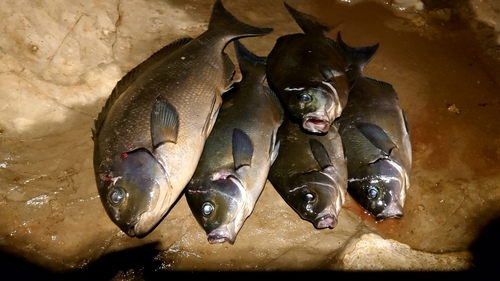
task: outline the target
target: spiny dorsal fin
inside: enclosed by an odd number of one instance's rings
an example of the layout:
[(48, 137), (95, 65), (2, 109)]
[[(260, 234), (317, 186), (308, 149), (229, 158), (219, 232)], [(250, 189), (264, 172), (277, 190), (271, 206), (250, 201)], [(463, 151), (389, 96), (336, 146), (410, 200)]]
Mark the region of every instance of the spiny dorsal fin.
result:
[(153, 105), (151, 113), (151, 136), (154, 148), (156, 148), (162, 144), (168, 142), (176, 143), (178, 134), (179, 125), (179, 121), (177, 112), (174, 107), (161, 97), (158, 97)]
[(338, 46), (344, 55), (350, 63), (352, 69), (358, 69), (360, 72), (372, 58), (376, 52), (379, 46), (378, 43), (372, 46), (351, 47), (344, 43), (342, 39), (339, 31), (337, 35), (337, 42), (336, 46)]
[(101, 111), (98, 115), (97, 119), (94, 120), (94, 128), (96, 128), (92, 130), (92, 139), (94, 140), (100, 129), (106, 117), (109, 110), (120, 96), (124, 92), (137, 80), (137, 78), (154, 65), (192, 40), (191, 38), (181, 38), (165, 46), (156, 52), (143, 62), (138, 65), (130, 71), (118, 81), (115, 87), (112, 91)]
[(371, 83), (377, 85), (389, 91), (395, 92), (393, 91), (395, 91), (391, 84), (371, 78), (367, 77), (364, 77)]
[(309, 141), (310, 148), (313, 155), (316, 160), (321, 167), (323, 169), (324, 169), (329, 166), (332, 166), (331, 160), (329, 155), (326, 149), (323, 144), (319, 141), (313, 138), (310, 138)]
[(349, 59), (349, 55), (347, 51), (340, 44), (328, 37), (325, 37), (326, 41), (337, 51), (339, 52), (339, 53), (345, 61), (346, 63), (350, 63)]
[(308, 35), (325, 36), (330, 30), (330, 28), (318, 23), (316, 18), (312, 16), (298, 11), (294, 9), (286, 3), (284, 3), (286, 8), (289, 13), (304, 32), (304, 33)]
[(235, 170), (239, 169), (242, 166), (251, 166), (251, 164), (253, 153), (253, 145), (251, 140), (247, 134), (238, 128), (234, 128), (232, 136), (232, 148), (233, 158)]
[(390, 154), (392, 149), (397, 147), (383, 129), (376, 125), (371, 123), (360, 122), (356, 124), (356, 128), (375, 146), (384, 152), (388, 157)]

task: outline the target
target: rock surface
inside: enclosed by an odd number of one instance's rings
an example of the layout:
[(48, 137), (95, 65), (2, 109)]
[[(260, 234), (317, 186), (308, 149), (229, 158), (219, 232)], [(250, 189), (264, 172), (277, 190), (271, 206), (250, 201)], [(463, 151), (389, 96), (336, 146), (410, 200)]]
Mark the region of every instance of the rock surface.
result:
[[(351, 45), (371, 45), (380, 42), (379, 51), (365, 69), (365, 75), (393, 84), (409, 122), (414, 161), (404, 218), (376, 223), (349, 199), (341, 213), (337, 227), (332, 230), (317, 230), (309, 223), (300, 219), (268, 182), (252, 216), (245, 223), (234, 244), (210, 245), (182, 197), (156, 229), (144, 239), (129, 238), (110, 221), (101, 205), (93, 175), (91, 129), (95, 118), (118, 80), (128, 71), (163, 46), (180, 37), (197, 36), (207, 28), (212, 1), (113, 0), (76, 2), (59, 0), (31, 1), (4, 0), (0, 5), (0, 115), (0, 226), (0, 251), (11, 260), (19, 258), (42, 269), (59, 272), (90, 268), (114, 253), (129, 258), (128, 251), (137, 250), (135, 262), (126, 261), (110, 276), (140, 276), (140, 269), (153, 266), (155, 270), (344, 270), (464, 270), (470, 268), (477, 257), (467, 251), (483, 228), (500, 213), (499, 163), (500, 157), (500, 116), (498, 90), (500, 84), (499, 23), (498, 4), (493, 1), (440, 1), (440, 6), (427, 5), (427, 1), (412, 1), (425, 4), (421, 11), (393, 9), (382, 1), (287, 1), (292, 7), (318, 17), (320, 21), (333, 25), (339, 24), (344, 40)], [(261, 56), (267, 55), (278, 36), (300, 31), (279, 0), (259, 2), (244, 0), (223, 2), (227, 9), (243, 21), (259, 26), (276, 28), (269, 36), (241, 40), (249, 49)], [(447, 110), (452, 104), (460, 110), (456, 114)], [(231, 45), (226, 51), (234, 58)]]

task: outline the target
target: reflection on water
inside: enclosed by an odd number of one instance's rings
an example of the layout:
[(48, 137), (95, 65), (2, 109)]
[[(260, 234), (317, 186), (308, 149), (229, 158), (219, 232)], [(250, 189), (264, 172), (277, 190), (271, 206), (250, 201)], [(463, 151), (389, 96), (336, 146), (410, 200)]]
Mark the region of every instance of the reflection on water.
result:
[[(16, 253), (16, 258), (8, 256), (4, 260), (26, 260), (37, 265), (35, 271), (45, 272), (45, 267), (57, 271), (90, 268), (98, 258), (114, 252), (153, 244), (157, 252), (147, 252), (155, 270), (240, 270), (341, 269), (343, 249), (363, 234), (373, 232), (409, 245), (413, 249), (434, 253), (466, 252), (470, 247), (478, 266), (492, 267), (477, 249), (486, 249), (497, 240), (479, 232), (500, 212), (499, 166), (500, 142), (497, 130), (500, 124), (499, 70), (498, 57), (489, 57), (490, 30), (485, 27), (474, 35), (469, 24), (461, 22), (458, 12), (467, 9), (468, 2), (434, 1), (432, 8), (454, 8), (450, 17), (442, 17), (440, 10), (419, 13), (391, 11), (390, 6), (374, 2), (357, 1), (353, 4), (323, 0), (313, 1), (289, 0), (289, 4), (299, 10), (317, 16), (321, 22), (339, 26), (328, 35), (333, 37), (338, 29), (346, 43), (353, 46), (380, 43), (379, 50), (365, 69), (366, 76), (391, 83), (397, 92), (408, 119), (413, 150), (413, 169), (403, 219), (377, 223), (349, 199), (346, 203), (334, 230), (317, 230), (293, 212), (268, 183), (252, 215), (244, 225), (234, 245), (210, 245), (182, 197), (153, 233), (143, 239), (132, 239), (123, 234), (107, 217), (98, 198), (92, 170), (92, 142), (90, 138), (90, 128), (105, 99), (120, 76), (118, 69), (128, 70), (163, 45), (181, 36), (196, 36), (206, 28), (211, 1), (170, 1), (168, 10), (163, 1), (152, 1), (146, 6), (130, 1), (120, 1), (120, 7), (107, 0), (103, 8), (118, 30), (100, 33), (118, 58), (116, 62), (111, 52), (78, 79), (68, 79), (69, 86), (54, 82), (33, 69), (37, 63), (21, 64), (27, 54), (11, 50), (26, 47), (26, 41), (0, 41), (1, 63), (9, 66), (0, 75), (0, 107), (2, 114), (0, 120), (0, 212), (4, 215), (0, 223), (0, 249), (6, 253)], [(259, 55), (267, 55), (279, 36), (300, 31), (279, 1), (275, 0), (257, 6), (253, 1), (224, 2), (227, 9), (247, 23), (275, 28), (273, 34), (260, 38), (242, 39), (243, 44)], [(118, 253), (113, 257), (129, 263), (105, 276), (110, 278), (122, 274), (140, 275), (141, 258)], [(166, 13), (176, 20), (192, 16), (193, 27), (182, 21), (183, 30), (161, 29), (158, 19)], [(25, 7), (14, 15), (36, 26), (35, 12)], [(140, 9), (152, 14), (154, 21), (138, 21)], [(93, 23), (85, 26), (90, 30), (109, 25), (96, 19)], [(57, 48), (39, 43), (38, 49), (55, 52)], [(144, 33), (153, 23), (158, 30)], [(79, 9), (70, 9), (76, 21)], [(132, 36), (138, 29), (144, 37)], [(42, 59), (30, 53), (29, 60)], [(15, 3), (7, 4), (15, 10)], [(19, 28), (18, 37), (24, 34)]]

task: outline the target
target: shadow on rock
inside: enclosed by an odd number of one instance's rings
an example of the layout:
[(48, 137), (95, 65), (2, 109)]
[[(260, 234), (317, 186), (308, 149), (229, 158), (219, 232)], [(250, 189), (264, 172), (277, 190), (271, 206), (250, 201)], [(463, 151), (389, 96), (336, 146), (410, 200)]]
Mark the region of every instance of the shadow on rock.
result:
[(151, 243), (142, 246), (112, 253), (103, 256), (97, 260), (90, 263), (85, 268), (60, 273), (52, 272), (42, 267), (29, 262), (24, 259), (5, 252), (0, 252), (0, 269), (3, 277), (8, 277), (4, 280), (149, 280), (148, 276), (154, 276), (156, 271), (161, 267), (162, 262), (156, 258), (159, 253), (156, 249), (157, 243)]
[(471, 245), (469, 250), (470, 250), (473, 256), (473, 263), (475, 267), (474, 271), (476, 271), (481, 274), (492, 274), (499, 271), (498, 270), (500, 266), (500, 261), (498, 258), (498, 254), (500, 251), (500, 218), (496, 218), (489, 223), (484, 227), (475, 241)]

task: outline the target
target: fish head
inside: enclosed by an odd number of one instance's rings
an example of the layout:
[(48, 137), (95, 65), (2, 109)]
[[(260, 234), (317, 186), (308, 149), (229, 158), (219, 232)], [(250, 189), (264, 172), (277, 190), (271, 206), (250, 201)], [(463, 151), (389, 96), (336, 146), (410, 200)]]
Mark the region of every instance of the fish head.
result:
[(288, 92), (286, 96), (284, 103), (285, 106), (292, 116), (301, 121), (303, 128), (307, 131), (315, 133), (327, 133), (333, 120), (340, 115), (342, 108), (338, 98), (337, 90), (327, 82), (322, 82), (316, 86), (302, 87), (288, 87), (284, 90)]
[(348, 187), (348, 191), (352, 196), (361, 206), (375, 217), (377, 221), (381, 221), (387, 218), (401, 218), (403, 215), (403, 209), (405, 198), (405, 194), (408, 183), (406, 172), (395, 162), (387, 158), (384, 158), (368, 165), (367, 172), (367, 176), (360, 179), (349, 179)]
[(166, 174), (162, 166), (148, 150), (144, 149), (138, 149), (131, 152), (124, 153), (110, 162), (110, 172), (105, 173), (97, 172), (96, 180), (101, 201), (109, 217), (123, 232), (132, 237), (144, 237), (155, 227), (162, 218), (164, 214), (159, 211), (163, 203), (159, 199), (161, 190), (168, 189), (168, 181), (165, 175)]
[[(233, 244), (237, 234), (242, 226), (244, 221), (248, 215), (245, 213), (246, 196), (244, 189), (240, 181), (236, 175), (228, 173), (217, 173), (208, 180), (204, 180), (204, 186), (193, 188), (188, 188), (186, 192), (189, 192), (188, 203), (192, 212), (199, 223), (207, 234), (208, 242), (213, 244), (227, 242)], [(189, 186), (197, 186), (192, 180)]]
[(336, 225), (338, 221), (338, 214), (344, 200), (344, 196), (337, 187), (335, 180), (329, 175), (322, 171), (313, 171), (308, 173), (296, 174), (290, 178), (286, 201), (301, 217), (301, 218), (312, 222), (316, 228), (320, 229), (325, 228), (329, 228), (333, 229)]

